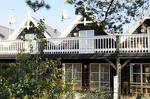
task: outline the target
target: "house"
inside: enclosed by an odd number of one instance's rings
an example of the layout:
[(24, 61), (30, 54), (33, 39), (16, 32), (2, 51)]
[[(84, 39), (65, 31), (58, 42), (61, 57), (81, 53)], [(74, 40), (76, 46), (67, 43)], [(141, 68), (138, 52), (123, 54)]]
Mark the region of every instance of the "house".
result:
[[(96, 30), (99, 28), (92, 27), (94, 28), (89, 28), (80, 23), (84, 20), (81, 16), (78, 16), (72, 24), (67, 28), (65, 32), (62, 33), (55, 29), (51, 27), (44, 24), (46, 26), (46, 30), (44, 34), (47, 41), (47, 45), (44, 51), (45, 57), (53, 59), (61, 58), (62, 65), (65, 71), (65, 80), (74, 79), (75, 90), (85, 90), (89, 89), (93, 90), (101, 88), (105, 88), (110, 91), (114, 92), (114, 97), (120, 94), (130, 95), (137, 96), (138, 94), (142, 94), (148, 96), (150, 95), (150, 60), (150, 34), (149, 36), (150, 30), (150, 17), (146, 15), (140, 19), (139, 19), (137, 23), (125, 33), (121, 35), (112, 35), (100, 30)], [(0, 42), (0, 59), (15, 59), (15, 55), (17, 54), (19, 50), (24, 49), (28, 50), (28, 43), (24, 41), (19, 40), (20, 34), (25, 30), (30, 31), (26, 35), (27, 39), (33, 40), (35, 34), (29, 29), (33, 28), (28, 24), (33, 23), (36, 27), (38, 24), (38, 20), (33, 17), (28, 16), (18, 28), (12, 32), (12, 34), (5, 40)], [(35, 49), (37, 42), (31, 42)]]

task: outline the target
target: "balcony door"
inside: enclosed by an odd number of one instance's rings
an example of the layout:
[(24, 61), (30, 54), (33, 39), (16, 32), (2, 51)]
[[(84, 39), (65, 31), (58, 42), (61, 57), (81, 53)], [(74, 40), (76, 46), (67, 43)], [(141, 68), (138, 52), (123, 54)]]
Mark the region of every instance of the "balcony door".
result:
[(31, 33), (27, 34), (25, 34), (25, 38), (30, 44), (30, 48), (31, 46), (30, 50), (33, 52), (37, 52), (37, 44), (35, 40), (34, 41), (35, 37), (35, 34)]
[(79, 31), (79, 36), (80, 38), (79, 43), (79, 47), (80, 51), (78, 52), (83, 53), (93, 53), (94, 52), (93, 48), (94, 50), (94, 38), (93, 40), (94, 34), (94, 30), (85, 30), (83, 31)]

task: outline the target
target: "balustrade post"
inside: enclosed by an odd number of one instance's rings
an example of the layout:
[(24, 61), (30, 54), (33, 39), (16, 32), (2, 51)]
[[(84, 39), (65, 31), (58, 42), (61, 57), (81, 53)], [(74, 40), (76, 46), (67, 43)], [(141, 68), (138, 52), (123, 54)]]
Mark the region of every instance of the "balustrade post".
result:
[(116, 53), (119, 53), (120, 43), (120, 36), (118, 35), (116, 35)]
[(148, 33), (148, 51), (150, 54), (150, 35)]

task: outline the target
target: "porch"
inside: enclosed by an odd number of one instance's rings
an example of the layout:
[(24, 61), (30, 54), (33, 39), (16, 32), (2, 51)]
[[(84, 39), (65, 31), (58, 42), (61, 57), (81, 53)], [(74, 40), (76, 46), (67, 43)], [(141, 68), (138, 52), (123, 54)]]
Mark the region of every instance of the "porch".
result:
[[(136, 98), (142, 96), (145, 97), (141, 99), (149, 99), (150, 97), (150, 83), (148, 79), (149, 79), (150, 71), (150, 64), (149, 59), (134, 59), (127, 64), (121, 71), (121, 81), (120, 83), (121, 89), (119, 93), (114, 91), (115, 85), (119, 84), (117, 83), (116, 83), (114, 78), (116, 74), (116, 70), (107, 62), (103, 60), (96, 60), (92, 59), (94, 60), (63, 60), (63, 66), (65, 67), (64, 72), (65, 70), (65, 80), (67, 80), (70, 78), (71, 78), (75, 81), (74, 86), (76, 90), (82, 90), (82, 91), (90, 89), (91, 90), (99, 89), (103, 88), (107, 89), (108, 87), (108, 91), (106, 93), (110, 95), (110, 97), (113, 97), (114, 94), (118, 94), (122, 97), (119, 99), (138, 99)], [(122, 59), (121, 64), (124, 63), (125, 60), (123, 60)], [(112, 99), (118, 99), (116, 98), (109, 98)]]

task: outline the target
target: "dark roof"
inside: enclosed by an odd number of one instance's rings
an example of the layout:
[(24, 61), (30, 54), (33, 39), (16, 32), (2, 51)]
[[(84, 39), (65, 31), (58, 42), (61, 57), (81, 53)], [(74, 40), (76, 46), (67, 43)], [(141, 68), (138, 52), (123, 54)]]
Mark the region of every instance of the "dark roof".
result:
[[(44, 23), (44, 25), (46, 29), (45, 31), (52, 37), (56, 38), (57, 36), (61, 34), (61, 32), (56, 29), (55, 29), (48, 25)], [(34, 17), (32, 17), (38, 24), (39, 20)]]

